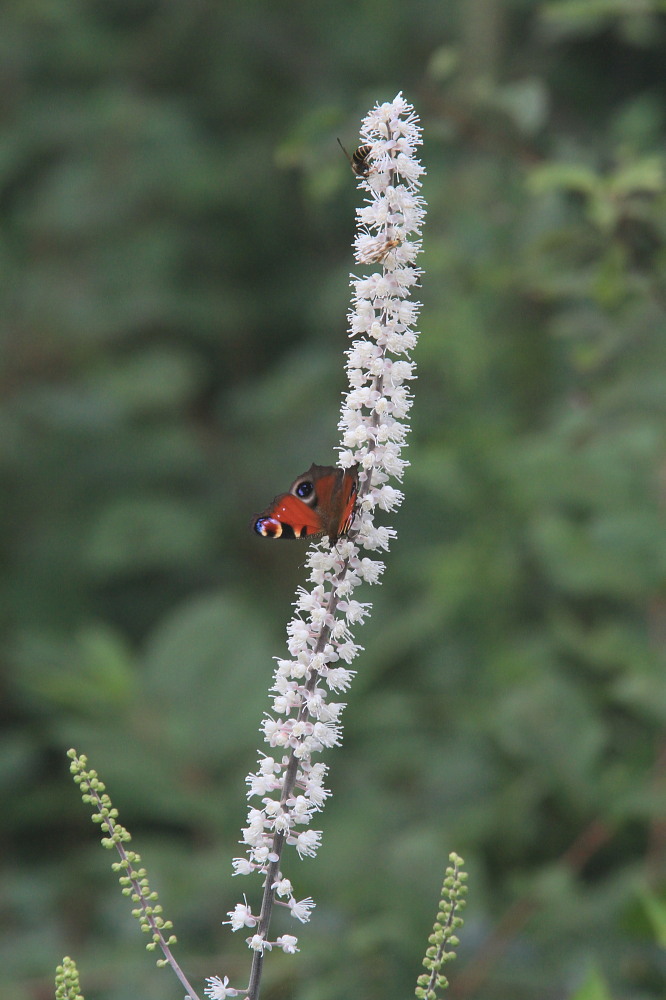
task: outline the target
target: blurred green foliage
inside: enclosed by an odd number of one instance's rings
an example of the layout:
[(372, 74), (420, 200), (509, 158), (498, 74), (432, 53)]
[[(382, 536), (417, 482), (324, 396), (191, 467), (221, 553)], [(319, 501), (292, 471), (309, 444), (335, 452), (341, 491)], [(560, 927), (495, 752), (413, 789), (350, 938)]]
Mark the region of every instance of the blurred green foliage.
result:
[(244, 890), (251, 901), (259, 886), (229, 878), (245, 810), (243, 777), (254, 765), (273, 656), (281, 654), (295, 584), (303, 580), (304, 547), (263, 543), (247, 531), (251, 515), (312, 462), (334, 461), (356, 192), (336, 137), (352, 148), (365, 109), (402, 89), (423, 117), (429, 205), (418, 382), (406, 493), (383, 587), (367, 594), (376, 611), (358, 637), (366, 648), (345, 717), (345, 746), (329, 758), (334, 797), (322, 816), (325, 843), (316, 862), (287, 861), (298, 894), (318, 901), (297, 956), (271, 955), (263, 991), (266, 998), (400, 997), (412, 993), (449, 850), (465, 855), (471, 896), (450, 995), (501, 1000), (663, 997), (665, 988), (666, 824), (666, 356), (665, 7), (659, 0), (472, 0), (317, 4), (164, 0), (8, 0), (0, 11), (1, 379), (2, 622), (2, 998), (41, 1000), (63, 955), (75, 955), (89, 1000), (180, 995), (147, 955), (68, 775), (65, 750), (76, 745), (104, 779), (180, 937), (180, 958), (193, 981), (218, 972), (243, 983), (249, 966), (245, 945), (219, 924)]

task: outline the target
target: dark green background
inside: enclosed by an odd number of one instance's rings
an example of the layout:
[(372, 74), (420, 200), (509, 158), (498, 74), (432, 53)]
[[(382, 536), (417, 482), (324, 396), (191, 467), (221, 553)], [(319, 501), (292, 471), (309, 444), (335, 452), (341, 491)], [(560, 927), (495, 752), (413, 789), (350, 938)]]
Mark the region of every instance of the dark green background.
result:
[(422, 325), (406, 494), (383, 586), (357, 596), (376, 602), (346, 713), (344, 747), (328, 756), (333, 798), (320, 818), (325, 840), (317, 860), (284, 861), (298, 897), (313, 895), (318, 906), (307, 928), (277, 919), (274, 932), (300, 932), (301, 955), (268, 958), (263, 997), (308, 1000), (403, 998), (413, 991), (449, 850), (464, 855), (470, 872), (470, 902), (458, 960), (451, 969), (452, 997), (521, 1000), (567, 999), (594, 967), (618, 999), (664, 997), (666, 961), (649, 920), (659, 910), (666, 872), (666, 551), (663, 512), (666, 495), (666, 203), (663, 172), (666, 16), (659, 0), (509, 0), (302, 2), (179, 0), (7, 0), (0, 11), (0, 178), (2, 617), (0, 891), (2, 1000), (44, 1000), (63, 954), (78, 959), (87, 1000), (181, 997), (180, 984), (154, 967), (68, 773), (65, 750), (76, 745), (103, 776), (180, 936), (180, 957), (193, 983), (217, 972), (245, 982), (250, 953), (220, 922), (244, 892), (256, 907), (260, 880), (229, 878), (246, 809), (244, 777), (254, 767), (273, 658), (282, 654), (295, 586), (304, 580), (304, 546), (262, 542), (248, 531), (249, 518), (312, 462), (334, 461), (357, 194), (335, 137), (353, 149), (363, 113), (402, 90), (423, 118), (429, 211), (425, 238)]

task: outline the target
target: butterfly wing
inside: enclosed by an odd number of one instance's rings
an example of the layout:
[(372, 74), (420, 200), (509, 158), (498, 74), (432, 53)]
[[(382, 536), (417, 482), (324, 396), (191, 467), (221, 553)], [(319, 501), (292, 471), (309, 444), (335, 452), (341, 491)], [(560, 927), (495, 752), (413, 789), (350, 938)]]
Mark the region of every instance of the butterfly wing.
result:
[[(330, 476), (323, 480), (318, 480), (316, 484), (317, 492), (322, 511), (326, 511), (325, 526), (324, 531), (328, 536), (331, 545), (335, 545), (339, 537), (346, 535), (352, 523), (358, 488), (358, 466), (346, 470), (334, 469), (335, 478), (331, 485)], [(326, 494), (330, 487), (330, 495)]]
[(277, 496), (265, 511), (253, 520), (253, 529), (263, 537), (280, 538), (301, 538), (327, 534), (331, 545), (335, 544), (340, 536), (347, 532), (351, 523), (357, 492), (357, 467), (347, 470), (314, 464), (293, 482), (288, 492)]
[(321, 534), (323, 530), (319, 516), (315, 510), (300, 498), (289, 492), (276, 497), (264, 512), (254, 519), (253, 527), (256, 532), (264, 537), (293, 539)]

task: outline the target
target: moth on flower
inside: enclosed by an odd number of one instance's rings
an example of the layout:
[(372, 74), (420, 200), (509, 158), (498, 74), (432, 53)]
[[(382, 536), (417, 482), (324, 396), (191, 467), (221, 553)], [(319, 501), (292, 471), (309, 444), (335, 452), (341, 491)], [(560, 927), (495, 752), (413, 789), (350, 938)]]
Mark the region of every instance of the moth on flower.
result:
[(369, 237), (366, 243), (359, 241), (357, 248), (357, 257), (360, 263), (384, 263), (391, 252), (401, 245), (403, 241), (399, 237), (390, 238), (381, 237)]

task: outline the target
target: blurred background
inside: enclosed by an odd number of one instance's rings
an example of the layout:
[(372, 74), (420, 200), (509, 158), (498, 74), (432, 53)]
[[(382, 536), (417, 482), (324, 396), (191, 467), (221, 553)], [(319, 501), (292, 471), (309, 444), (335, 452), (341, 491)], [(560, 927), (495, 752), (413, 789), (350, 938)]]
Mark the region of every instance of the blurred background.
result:
[(664, 179), (666, 16), (661, 0), (338, 0), (334, 5), (264, 0), (7, 0), (0, 11), (0, 191), (2, 608), (0, 898), (2, 1000), (42, 1000), (52, 994), (53, 969), (65, 953), (77, 958), (87, 1000), (181, 997), (177, 980), (156, 970), (68, 772), (67, 747), (77, 747), (101, 773), (179, 935), (179, 957), (193, 984), (216, 972), (246, 983), (250, 953), (221, 923), (244, 892), (255, 906), (260, 882), (229, 877), (246, 811), (244, 776), (254, 767), (274, 656), (282, 655), (295, 586), (304, 581), (304, 545), (266, 543), (249, 533), (249, 518), (313, 462), (334, 462), (357, 192), (336, 137), (353, 150), (365, 111), (402, 90), (423, 119), (427, 201), (422, 318), (406, 494), (383, 586), (357, 595), (375, 604), (346, 713), (344, 747), (327, 757), (334, 796), (321, 817), (324, 844), (316, 860), (284, 862), (298, 897), (313, 895), (318, 907), (306, 927), (277, 919), (274, 933), (298, 932), (301, 955), (269, 957), (262, 996), (303, 1000), (403, 998), (413, 993), (449, 850), (463, 854), (470, 872), (470, 902), (450, 994), (455, 999), (662, 998), (666, 987), (666, 542), (666, 185)]

